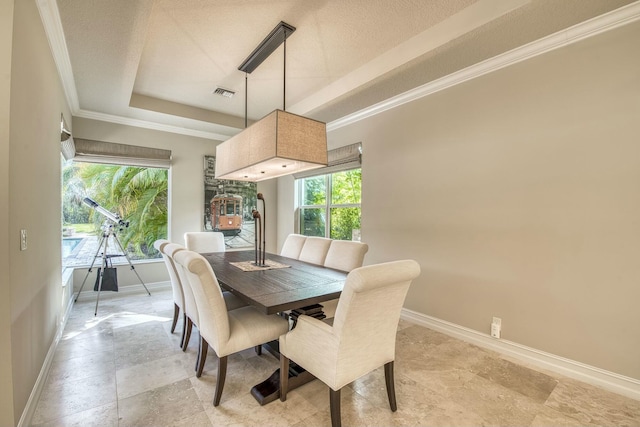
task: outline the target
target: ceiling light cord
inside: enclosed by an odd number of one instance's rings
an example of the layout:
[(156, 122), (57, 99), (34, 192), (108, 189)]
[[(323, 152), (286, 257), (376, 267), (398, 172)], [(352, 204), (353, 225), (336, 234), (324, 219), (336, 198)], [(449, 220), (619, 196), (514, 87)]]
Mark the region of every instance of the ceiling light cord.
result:
[(283, 62), (283, 111), (286, 111), (286, 32), (283, 44), (284, 59)]
[(248, 94), (248, 74), (249, 73), (245, 72), (245, 128), (247, 128), (248, 123), (247, 114)]

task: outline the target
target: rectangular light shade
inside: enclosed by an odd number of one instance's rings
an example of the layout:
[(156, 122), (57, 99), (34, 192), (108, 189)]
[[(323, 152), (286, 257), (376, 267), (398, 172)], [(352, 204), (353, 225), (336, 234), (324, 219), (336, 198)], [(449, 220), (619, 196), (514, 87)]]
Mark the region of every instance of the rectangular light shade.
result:
[(220, 179), (236, 180), (256, 182), (325, 166), (327, 165), (327, 151), (326, 124), (321, 122), (280, 110), (276, 110), (216, 147), (215, 178)]

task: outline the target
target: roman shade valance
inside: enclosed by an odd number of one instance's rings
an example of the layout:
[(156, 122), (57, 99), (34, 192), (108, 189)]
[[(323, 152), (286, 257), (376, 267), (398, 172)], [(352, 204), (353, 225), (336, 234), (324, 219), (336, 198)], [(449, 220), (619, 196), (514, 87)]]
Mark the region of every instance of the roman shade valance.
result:
[[(67, 159), (72, 158), (77, 161), (93, 163), (115, 164), (122, 165), (144, 167), (169, 168), (171, 164), (171, 150), (160, 149), (130, 145), (75, 138), (69, 138), (62, 146), (63, 155)], [(71, 144), (67, 143), (71, 140)]]
[(327, 153), (328, 166), (294, 174), (293, 175), (295, 179), (305, 178), (313, 176), (328, 174), (345, 170), (353, 169), (361, 167), (362, 147), (361, 142), (356, 143), (330, 150)]

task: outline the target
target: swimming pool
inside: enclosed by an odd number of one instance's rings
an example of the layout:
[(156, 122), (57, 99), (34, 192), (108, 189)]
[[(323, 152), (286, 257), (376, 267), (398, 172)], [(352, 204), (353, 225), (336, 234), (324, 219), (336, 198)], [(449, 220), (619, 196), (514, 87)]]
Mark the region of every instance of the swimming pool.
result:
[(62, 258), (65, 258), (71, 255), (76, 247), (78, 246), (83, 239), (84, 238), (65, 238), (63, 239), (62, 240)]

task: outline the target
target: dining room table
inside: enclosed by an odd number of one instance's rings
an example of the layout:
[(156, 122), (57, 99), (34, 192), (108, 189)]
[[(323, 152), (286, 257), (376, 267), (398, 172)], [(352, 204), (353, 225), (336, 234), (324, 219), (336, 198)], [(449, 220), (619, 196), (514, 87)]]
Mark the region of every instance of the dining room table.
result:
[[(322, 302), (339, 298), (348, 273), (267, 252), (263, 263), (254, 250), (241, 250), (202, 254), (210, 264), (222, 289), (227, 290), (266, 315), (280, 315), (291, 319), (294, 327), (298, 315), (306, 314), (323, 320)], [(271, 376), (251, 389), (251, 394), (262, 406), (279, 398), (279, 368)], [(289, 370), (289, 390), (300, 386), (314, 379), (312, 375), (296, 364), (292, 363)], [(278, 340), (263, 345), (270, 353), (279, 358)]]

